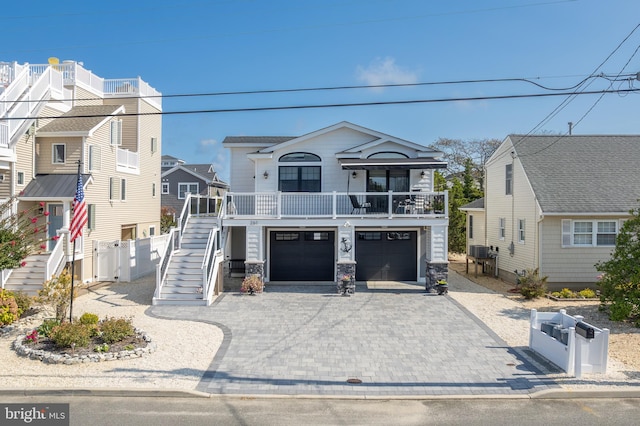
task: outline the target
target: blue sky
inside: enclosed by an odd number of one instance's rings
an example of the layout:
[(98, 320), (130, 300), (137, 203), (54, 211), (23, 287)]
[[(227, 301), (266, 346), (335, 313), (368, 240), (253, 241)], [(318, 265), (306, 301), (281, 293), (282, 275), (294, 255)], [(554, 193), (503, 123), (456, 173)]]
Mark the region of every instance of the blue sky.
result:
[[(107, 2), (34, 0), (4, 3), (0, 20), (5, 40), (0, 47), (0, 61), (46, 63), (49, 57), (83, 62), (85, 67), (103, 78), (127, 78), (139, 76), (165, 95), (341, 86), (493, 79), (529, 78), (542, 85), (556, 88), (571, 87), (594, 72), (614, 75), (640, 72), (640, 55), (634, 56), (640, 42), (640, 29), (632, 32), (640, 22), (640, 3), (636, 0), (441, 0), (212, 0), (208, 1), (114, 0)], [(345, 120), (427, 146), (441, 137), (464, 139), (504, 138), (507, 134), (533, 131), (566, 132), (569, 122), (577, 123), (573, 134), (640, 134), (638, 115), (639, 95), (606, 94), (600, 101), (597, 95), (579, 95), (539, 128), (535, 127), (567, 97), (551, 97), (269, 111), (166, 115), (163, 120), (163, 152), (183, 159), (189, 163), (213, 163), (223, 178), (228, 178), (228, 154), (220, 145), (225, 136), (252, 135), (298, 136)], [(164, 111), (185, 111), (477, 97), (550, 93), (526, 82), (497, 82), (331, 91), (175, 98), (163, 100)], [(596, 78), (586, 90), (609, 89), (610, 81)], [(611, 88), (629, 88), (629, 82), (617, 82)], [(597, 68), (630, 35), (602, 67)]]

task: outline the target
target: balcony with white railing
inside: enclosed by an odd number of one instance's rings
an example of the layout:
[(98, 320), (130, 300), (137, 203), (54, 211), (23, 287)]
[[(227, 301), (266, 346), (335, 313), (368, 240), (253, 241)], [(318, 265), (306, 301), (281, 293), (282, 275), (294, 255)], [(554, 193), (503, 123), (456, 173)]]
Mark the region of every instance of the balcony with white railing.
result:
[(116, 155), (116, 171), (121, 172), (139, 174), (140, 170), (139, 157), (139, 153), (125, 149), (117, 148)]
[(348, 193), (333, 192), (327, 193), (295, 193), (291, 192), (259, 193), (243, 193), (231, 192), (226, 194), (223, 209), (223, 219), (271, 219), (294, 218), (342, 218), (347, 217), (358, 218), (444, 218), (448, 217), (448, 192), (389, 192), (370, 192)]

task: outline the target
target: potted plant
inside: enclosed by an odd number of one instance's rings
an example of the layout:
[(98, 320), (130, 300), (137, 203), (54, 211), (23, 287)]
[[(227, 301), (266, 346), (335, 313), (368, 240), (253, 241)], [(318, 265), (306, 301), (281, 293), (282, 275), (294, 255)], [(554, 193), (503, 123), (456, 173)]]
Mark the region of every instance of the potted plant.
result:
[(255, 274), (246, 277), (243, 281), (240, 289), (242, 293), (252, 294), (261, 293), (263, 290), (264, 284), (262, 280), (259, 275)]
[(438, 295), (443, 295), (448, 293), (448, 284), (446, 280), (442, 279), (437, 281), (436, 288)]
[(338, 285), (338, 292), (344, 296), (352, 294), (355, 292), (355, 284), (353, 275), (349, 274), (345, 274), (340, 278), (340, 282)]

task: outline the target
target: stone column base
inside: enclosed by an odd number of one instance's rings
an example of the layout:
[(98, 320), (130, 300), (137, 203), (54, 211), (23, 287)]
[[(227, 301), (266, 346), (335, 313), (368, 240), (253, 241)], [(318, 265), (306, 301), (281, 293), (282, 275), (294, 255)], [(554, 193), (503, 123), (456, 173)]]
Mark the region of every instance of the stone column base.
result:
[(245, 278), (254, 275), (258, 275), (260, 279), (264, 282), (265, 277), (264, 274), (264, 261), (245, 261)]
[(439, 280), (444, 280), (448, 282), (448, 263), (442, 262), (434, 262), (426, 261), (426, 268), (427, 271), (426, 276), (426, 281), (425, 290), (430, 293), (435, 293), (436, 291), (435, 287)]

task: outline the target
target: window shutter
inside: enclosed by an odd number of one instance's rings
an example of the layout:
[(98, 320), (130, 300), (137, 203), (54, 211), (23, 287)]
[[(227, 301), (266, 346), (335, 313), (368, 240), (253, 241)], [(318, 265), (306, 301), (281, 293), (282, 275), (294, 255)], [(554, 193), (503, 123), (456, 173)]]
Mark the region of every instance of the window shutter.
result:
[(121, 120), (113, 120), (111, 123), (111, 145), (113, 145), (120, 146), (122, 141), (121, 142), (122, 122)]
[(89, 148), (89, 170), (101, 170), (101, 154), (100, 147), (95, 145), (90, 145)]
[(157, 138), (153, 137), (151, 139), (151, 153), (153, 153), (157, 152)]
[(562, 247), (569, 247), (573, 244), (571, 244), (572, 238), (572, 232), (571, 227), (572, 221), (569, 219), (562, 219)]

